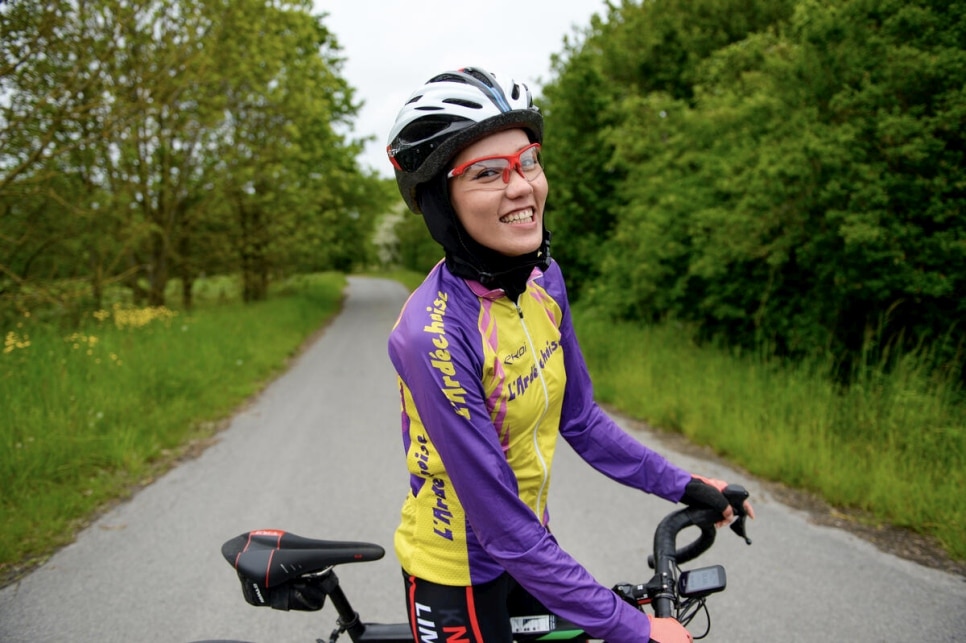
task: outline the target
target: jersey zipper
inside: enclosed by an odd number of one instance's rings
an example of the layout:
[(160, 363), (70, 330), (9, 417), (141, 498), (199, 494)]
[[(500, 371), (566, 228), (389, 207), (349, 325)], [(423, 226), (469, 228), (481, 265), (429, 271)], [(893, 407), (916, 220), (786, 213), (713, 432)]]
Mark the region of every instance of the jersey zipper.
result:
[(534, 426), (532, 436), (534, 449), (542, 470), (542, 478), (536, 501), (536, 514), (542, 525), (544, 518), (541, 503), (549, 478), (549, 469), (540, 447), (538, 438), (539, 430), (546, 415), (549, 410), (550, 401), (549, 396), (549, 389), (542, 370), (536, 358), (537, 353), (530, 333), (525, 321), (522, 309), (518, 302), (514, 302), (531, 355), (535, 359), (539, 380), (543, 390), (545, 403), (543, 411)]

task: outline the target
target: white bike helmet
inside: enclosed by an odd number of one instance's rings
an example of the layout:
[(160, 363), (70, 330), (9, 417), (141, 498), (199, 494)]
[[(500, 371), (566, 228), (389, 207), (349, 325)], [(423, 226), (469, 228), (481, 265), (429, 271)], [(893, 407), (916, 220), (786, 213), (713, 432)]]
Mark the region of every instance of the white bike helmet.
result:
[(417, 198), (419, 188), (432, 179), (449, 164), (459, 151), (468, 145), (495, 132), (518, 128), (526, 130), (532, 142), (542, 142), (543, 120), (526, 85), (478, 68), (468, 67), (436, 75), (413, 93), (399, 113), (389, 135), (387, 153), (393, 165), (399, 190), (408, 207), (417, 214), (422, 213)]

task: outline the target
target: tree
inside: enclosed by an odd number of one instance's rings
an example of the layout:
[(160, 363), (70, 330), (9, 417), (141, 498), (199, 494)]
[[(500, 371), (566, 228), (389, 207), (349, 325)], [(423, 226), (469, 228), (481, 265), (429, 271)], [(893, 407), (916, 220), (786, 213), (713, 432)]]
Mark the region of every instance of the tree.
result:
[(757, 33), (717, 50), (697, 68), (692, 99), (656, 92), (628, 98), (617, 108), (625, 117), (609, 134), (616, 164), (627, 177), (620, 185), (622, 206), (604, 255), (598, 299), (618, 314), (654, 318), (670, 315), (699, 323), (708, 335), (747, 345), (764, 340), (784, 352), (798, 355), (828, 350), (847, 361), (871, 342), (880, 349), (935, 344), (952, 335), (966, 313), (958, 293), (966, 289), (963, 165), (964, 65), (962, 8), (940, 13), (929, 3), (850, 1), (844, 3), (800, 2), (786, 28)]
[(366, 261), (365, 239), (373, 224), (365, 192), (357, 188), (365, 182), (354, 161), (360, 147), (344, 139), (335, 128), (348, 122), (358, 108), (352, 101), (352, 90), (338, 74), (341, 63), (336, 39), (325, 27), (321, 17), (310, 16), (308, 2), (287, 2), (272, 6), (259, 1), (226, 3), (216, 48), (220, 68), (225, 70), (220, 83), (226, 117), (213, 154), (218, 160), (219, 189), (230, 203), (234, 220), (231, 242), (239, 256), (246, 300), (264, 299), (270, 272), (306, 264), (306, 256), (329, 254), (329, 267), (349, 267), (352, 255)]
[(553, 58), (555, 80), (544, 88), (547, 117), (547, 173), (551, 183), (550, 212), (552, 226), (558, 243), (552, 251), (568, 268), (568, 281), (576, 297), (599, 277), (602, 244), (610, 237), (626, 201), (620, 196), (621, 186), (627, 182), (626, 165), (615, 158), (615, 143), (623, 139), (612, 132), (629, 130), (639, 115), (628, 108), (636, 98), (657, 94), (692, 106), (700, 66), (713, 52), (783, 20), (791, 13), (792, 1), (740, 0), (668, 0), (660, 2), (636, 2), (625, 0), (619, 6), (609, 5), (606, 19), (594, 15), (589, 29), (566, 43), (564, 52)]
[(171, 277), (181, 278), (183, 304), (190, 306), (193, 281), (203, 272), (241, 271), (247, 300), (264, 298), (271, 276), (304, 267), (328, 269), (364, 265), (372, 258), (368, 238), (377, 214), (388, 205), (374, 178), (360, 173), (355, 161), (362, 144), (346, 137), (357, 109), (351, 88), (340, 75), (339, 45), (307, 0), (149, 0), (86, 0), (60, 3), (0, 3), (0, 243), (0, 293), (34, 282), (32, 291), (50, 292), (59, 279), (87, 279), (96, 306), (108, 284), (123, 281), (137, 299), (161, 306)]
[[(48, 280), (84, 275), (75, 263), (91, 259), (77, 238), (88, 230), (85, 224), (99, 220), (91, 215), (93, 204), (103, 204), (103, 193), (98, 193), (92, 171), (72, 175), (114, 126), (134, 118), (135, 113), (113, 104), (105, 85), (105, 72), (119, 52), (118, 45), (96, 20), (90, 20), (90, 3), (49, 2), (45, 3), (9, 2), (0, 4), (0, 249), (0, 282), (9, 295), (38, 276)], [(48, 283), (38, 282), (32, 289), (49, 302), (61, 301)]]
[(604, 136), (615, 120), (611, 108), (618, 100), (622, 88), (610, 82), (602, 66), (596, 43), (607, 39), (610, 27), (595, 14), (590, 28), (583, 34), (574, 34), (573, 39), (565, 41), (564, 53), (552, 57), (556, 79), (544, 87), (540, 106), (545, 115), (544, 151), (543, 158), (550, 187), (547, 208), (547, 224), (552, 233), (551, 255), (567, 267), (568, 287), (573, 298), (578, 299), (585, 285), (594, 282), (599, 270), (597, 250), (611, 232), (613, 224), (611, 212), (616, 206), (616, 187), (622, 178), (611, 165), (613, 146)]

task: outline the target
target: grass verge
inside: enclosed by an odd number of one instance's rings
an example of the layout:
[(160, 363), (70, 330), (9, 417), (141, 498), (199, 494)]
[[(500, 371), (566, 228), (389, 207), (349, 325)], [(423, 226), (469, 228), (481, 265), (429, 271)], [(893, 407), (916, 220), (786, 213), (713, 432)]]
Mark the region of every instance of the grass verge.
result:
[(277, 285), (267, 301), (247, 305), (238, 303), (231, 281), (212, 281), (198, 288), (195, 312), (118, 305), (89, 315), (78, 329), (65, 334), (52, 323), (33, 323), (28, 313), (14, 328), (4, 330), (5, 344), (0, 357), (0, 399), (4, 400), (0, 428), (0, 580), (9, 580), (21, 569), (28, 568), (71, 540), (97, 510), (164, 471), (193, 445), (210, 437), (224, 418), (280, 371), (308, 337), (339, 311), (345, 279), (341, 273), (305, 276)]
[(574, 318), (594, 380), (597, 398), (632, 417), (664, 429), (679, 432), (698, 444), (705, 445), (756, 475), (816, 493), (835, 506), (860, 510), (872, 518), (936, 538), (954, 559), (966, 559), (966, 440), (966, 409), (961, 392), (953, 382), (931, 380), (914, 355), (905, 356), (889, 371), (870, 364), (849, 388), (836, 386), (825, 374), (831, 371), (829, 364), (784, 365), (759, 356), (740, 356), (724, 350), (694, 346), (685, 330), (672, 324), (650, 327), (604, 321), (578, 309)]

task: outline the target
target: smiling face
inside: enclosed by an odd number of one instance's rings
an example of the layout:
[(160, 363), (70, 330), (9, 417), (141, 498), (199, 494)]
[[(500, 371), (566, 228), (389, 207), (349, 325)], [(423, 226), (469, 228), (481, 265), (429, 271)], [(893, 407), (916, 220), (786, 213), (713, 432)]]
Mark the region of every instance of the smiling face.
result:
[[(504, 183), (501, 175), (491, 182), (492, 169), (487, 169), (486, 164), (471, 166), (458, 176), (449, 179), (451, 200), (460, 222), (474, 240), (484, 246), (507, 256), (518, 256), (537, 250), (543, 241), (543, 217), (548, 188), (545, 173), (528, 168), (525, 152), (518, 169), (509, 170), (509, 183)], [(496, 156), (512, 157), (532, 144), (523, 130), (515, 129), (493, 134), (467, 147), (454, 159), (453, 168), (460, 168), (473, 160)]]

